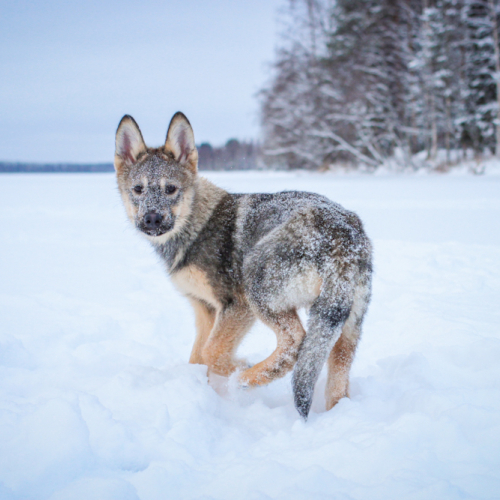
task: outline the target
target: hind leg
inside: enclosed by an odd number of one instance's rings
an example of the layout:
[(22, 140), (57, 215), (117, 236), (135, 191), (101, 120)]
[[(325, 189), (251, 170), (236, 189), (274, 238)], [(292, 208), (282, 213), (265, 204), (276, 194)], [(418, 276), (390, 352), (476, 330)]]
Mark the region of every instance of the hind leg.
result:
[(344, 397), (349, 397), (349, 374), (356, 349), (361, 333), (361, 328), (364, 315), (366, 311), (370, 296), (370, 290), (368, 286), (366, 287), (361, 286), (356, 292), (351, 311), (342, 329), (342, 333), (330, 353), (328, 360), (328, 373), (327, 382), (325, 390), (326, 410), (329, 410), (338, 403), (338, 401)]
[(294, 365), (296, 361), (299, 347), (305, 335), (305, 331), (295, 309), (287, 312), (270, 314), (266, 314), (265, 317), (261, 317), (262, 321), (274, 331), (277, 337), (277, 346), (275, 350), (268, 358), (243, 372), (240, 376), (240, 382), (246, 386), (255, 386), (267, 384), (273, 380), (284, 376)]
[(349, 373), (356, 349), (357, 339), (350, 338), (346, 335), (342, 334), (329, 355), (328, 362), (328, 376), (325, 390), (326, 410), (330, 410), (342, 397), (349, 397)]

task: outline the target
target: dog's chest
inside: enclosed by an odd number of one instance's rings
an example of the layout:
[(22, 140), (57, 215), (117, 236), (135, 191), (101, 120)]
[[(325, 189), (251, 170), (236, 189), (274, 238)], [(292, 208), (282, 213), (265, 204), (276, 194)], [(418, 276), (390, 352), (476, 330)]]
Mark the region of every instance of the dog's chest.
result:
[(217, 309), (220, 305), (219, 301), (216, 297), (213, 288), (210, 284), (206, 275), (201, 269), (194, 265), (190, 265), (183, 268), (171, 276), (172, 281), (177, 289), (183, 294), (187, 296), (202, 300)]

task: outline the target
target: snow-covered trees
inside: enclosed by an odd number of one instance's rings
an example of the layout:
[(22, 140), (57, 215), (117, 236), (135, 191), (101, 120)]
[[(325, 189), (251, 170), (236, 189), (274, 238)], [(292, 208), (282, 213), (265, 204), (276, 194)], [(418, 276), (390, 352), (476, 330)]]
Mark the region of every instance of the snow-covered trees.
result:
[(314, 0), (289, 0), (284, 36), (274, 64), (272, 80), (261, 94), (265, 154), (268, 163), (293, 168), (322, 168), (336, 161), (346, 161), (375, 167), (396, 153), (404, 165), (411, 165), (412, 154), (426, 149), (428, 159), (433, 159), (438, 149), (472, 148), (478, 153), (486, 148), (495, 149), (500, 140), (494, 136), (499, 111), (497, 85), (500, 80), (500, 67), (496, 0)]

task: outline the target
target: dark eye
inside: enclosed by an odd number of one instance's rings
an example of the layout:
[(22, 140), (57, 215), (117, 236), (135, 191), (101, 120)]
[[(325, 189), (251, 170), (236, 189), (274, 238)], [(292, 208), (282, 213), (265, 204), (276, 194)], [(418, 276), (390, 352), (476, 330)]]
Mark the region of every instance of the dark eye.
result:
[(177, 187), (174, 185), (167, 185), (165, 188), (166, 195), (167, 194), (172, 194), (176, 192), (177, 191)]
[(141, 185), (137, 185), (133, 187), (133, 191), (137, 194), (141, 194), (143, 190), (143, 187)]

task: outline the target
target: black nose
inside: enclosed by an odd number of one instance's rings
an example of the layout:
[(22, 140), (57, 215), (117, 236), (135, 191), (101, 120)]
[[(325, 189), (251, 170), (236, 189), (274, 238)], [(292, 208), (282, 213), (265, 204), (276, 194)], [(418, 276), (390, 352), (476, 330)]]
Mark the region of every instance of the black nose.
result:
[(148, 212), (144, 217), (144, 223), (147, 229), (156, 229), (160, 227), (162, 220), (162, 216), (159, 214), (155, 212)]

